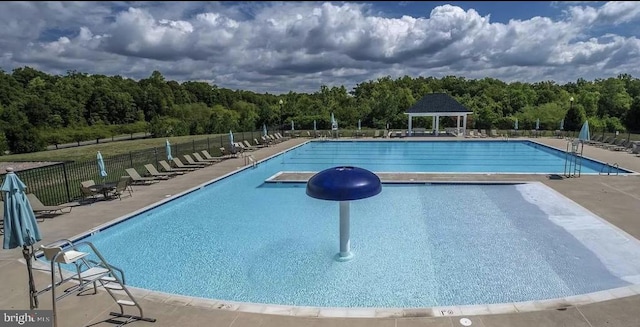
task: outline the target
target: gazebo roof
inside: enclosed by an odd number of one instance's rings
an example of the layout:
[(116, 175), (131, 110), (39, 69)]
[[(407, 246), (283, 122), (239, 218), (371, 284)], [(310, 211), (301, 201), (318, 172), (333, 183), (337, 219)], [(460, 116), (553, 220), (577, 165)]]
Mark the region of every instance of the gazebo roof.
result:
[(426, 95), (405, 112), (407, 114), (426, 114), (449, 113), (471, 113), (473, 112), (465, 107), (452, 97), (450, 95), (443, 93), (432, 93)]

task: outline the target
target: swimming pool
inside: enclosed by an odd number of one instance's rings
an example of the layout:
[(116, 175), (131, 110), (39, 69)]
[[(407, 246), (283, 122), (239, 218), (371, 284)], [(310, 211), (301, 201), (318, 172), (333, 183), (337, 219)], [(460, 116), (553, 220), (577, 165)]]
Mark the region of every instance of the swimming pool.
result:
[[(309, 170), (318, 171), (336, 165), (349, 165), (361, 167), (376, 172), (435, 172), (458, 173), (531, 173), (562, 174), (565, 170), (566, 153), (531, 141), (409, 141), (402, 142), (328, 141), (326, 142), (314, 142), (286, 154), (281, 159), (292, 170)], [(603, 164), (583, 157), (581, 174), (598, 174), (603, 168)], [(610, 173), (630, 173), (623, 169), (612, 169)]]
[(338, 204), (306, 197), (304, 183), (266, 184), (265, 179), (282, 170), (313, 169), (294, 160), (308, 144), (197, 190), (86, 238), (97, 246), (110, 263), (125, 269), (128, 285), (170, 293), (241, 302), (331, 307), (420, 307), (511, 302), (555, 298), (624, 286), (640, 282), (640, 259), (630, 254), (640, 251), (639, 242), (554, 191), (539, 183), (503, 185), (446, 185), (414, 184), (384, 185), (381, 195), (351, 203), (351, 246), (356, 258), (348, 262), (336, 262), (334, 257), (338, 250)]

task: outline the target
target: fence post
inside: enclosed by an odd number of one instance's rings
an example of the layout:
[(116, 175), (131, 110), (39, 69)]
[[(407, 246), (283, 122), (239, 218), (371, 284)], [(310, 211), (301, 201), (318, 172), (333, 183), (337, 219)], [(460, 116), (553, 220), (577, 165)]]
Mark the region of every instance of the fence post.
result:
[(71, 202), (71, 199), (69, 182), (67, 174), (66, 166), (65, 162), (62, 162), (63, 174), (65, 182), (66, 189), (68, 202)]
[(210, 144), (210, 137), (207, 137), (207, 150), (210, 154), (211, 153)]
[(158, 153), (157, 148), (154, 147), (155, 162), (154, 165), (156, 168), (157, 170), (158, 168)]
[(192, 142), (192, 146), (193, 152), (196, 152), (195, 147), (195, 139), (193, 139)]
[(130, 168), (133, 168), (133, 162), (132, 153), (130, 150), (129, 154), (130, 160)]

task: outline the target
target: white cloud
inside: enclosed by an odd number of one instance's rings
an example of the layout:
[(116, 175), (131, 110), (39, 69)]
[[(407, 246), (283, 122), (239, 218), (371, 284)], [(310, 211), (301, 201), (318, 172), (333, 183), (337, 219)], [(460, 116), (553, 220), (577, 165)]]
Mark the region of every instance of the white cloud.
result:
[(68, 70), (141, 78), (149, 76), (153, 70), (160, 70), (167, 79), (212, 81), (222, 87), (239, 88), (262, 92), (317, 91), (321, 83), (351, 87), (364, 81), (382, 76), (456, 75), (471, 78), (493, 77), (509, 81), (532, 81), (553, 79), (561, 83), (582, 77), (588, 79), (611, 76), (622, 72), (640, 76), (639, 41), (635, 36), (617, 35), (606, 28), (627, 24), (637, 24), (640, 19), (640, 6), (632, 2), (586, 3), (563, 3), (561, 9), (565, 14), (560, 20), (542, 17), (498, 23), (472, 9), (466, 10), (450, 5), (437, 6), (425, 17), (406, 16), (391, 18), (372, 13), (368, 5), (360, 3), (341, 4), (306, 2), (220, 4), (216, 2), (143, 2), (137, 3), (75, 2), (0, 3), (0, 67), (6, 70), (27, 65), (52, 73), (63, 73)]

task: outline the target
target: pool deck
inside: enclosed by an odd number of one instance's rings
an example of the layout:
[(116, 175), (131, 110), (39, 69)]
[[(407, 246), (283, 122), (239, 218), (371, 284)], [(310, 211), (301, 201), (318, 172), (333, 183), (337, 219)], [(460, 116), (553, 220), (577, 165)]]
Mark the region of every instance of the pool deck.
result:
[[(623, 327), (640, 326), (640, 314), (636, 313), (640, 305), (640, 287), (623, 292), (603, 292), (599, 298), (586, 298), (583, 302), (566, 306), (549, 306), (534, 302), (522, 310), (517, 307), (506, 310), (495, 310), (498, 306), (488, 308), (485, 313), (471, 315), (455, 312), (455, 316), (438, 316), (450, 314), (436, 310), (403, 310), (401, 315), (393, 314), (384, 318), (365, 318), (341, 309), (278, 311), (252, 313), (257, 307), (249, 305), (233, 305), (218, 310), (222, 302), (208, 301), (178, 296), (169, 296), (153, 292), (136, 292), (138, 300), (145, 311), (145, 315), (157, 319), (156, 323), (136, 322), (132, 326), (234, 326), (319, 326), (452, 327), (462, 326), (460, 318), (469, 318), (473, 326), (485, 327), (596, 326)], [(553, 180), (544, 175), (526, 174), (504, 175), (480, 174), (417, 174), (430, 181), (538, 181), (552, 188), (640, 240), (640, 175), (614, 176), (584, 175), (579, 178)], [(39, 224), (44, 243), (81, 234), (112, 220), (166, 199), (171, 196), (200, 185), (204, 182), (227, 174), (244, 167), (244, 158), (235, 158), (149, 186), (134, 186), (133, 196), (121, 200), (99, 201), (93, 204), (76, 207), (69, 213), (47, 219)], [(106, 293), (100, 292), (96, 295), (70, 296), (58, 302), (58, 326), (114, 326), (107, 321), (110, 311), (117, 311), (117, 306)], [(29, 308), (26, 268), (19, 249), (0, 251), (0, 310), (25, 310)], [(608, 163), (618, 163), (621, 167), (640, 172), (640, 159), (632, 154), (585, 146), (585, 156)], [(258, 161), (309, 140), (297, 138), (251, 153)], [(538, 138), (532, 140), (564, 150), (567, 144), (566, 140), (550, 138)], [(39, 289), (47, 285), (51, 275), (37, 271), (35, 277)], [(51, 309), (50, 292), (40, 296), (40, 309)], [(434, 140), (429, 138), (406, 138), (395, 141)], [(136, 255), (136, 250), (132, 248), (132, 255)]]

